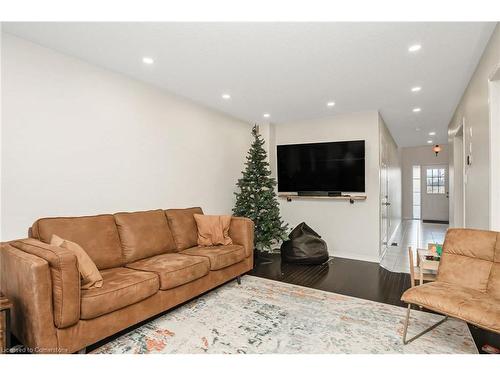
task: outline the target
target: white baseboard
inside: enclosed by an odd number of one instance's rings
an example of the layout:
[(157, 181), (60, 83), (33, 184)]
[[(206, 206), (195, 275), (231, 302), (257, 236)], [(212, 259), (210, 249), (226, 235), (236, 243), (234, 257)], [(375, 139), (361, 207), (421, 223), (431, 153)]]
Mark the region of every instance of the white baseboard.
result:
[(356, 260), (366, 261), (376, 263), (380, 263), (380, 259), (376, 256), (371, 256), (366, 254), (358, 253), (347, 252), (335, 251), (334, 253), (329, 255), (335, 257), (344, 258)]

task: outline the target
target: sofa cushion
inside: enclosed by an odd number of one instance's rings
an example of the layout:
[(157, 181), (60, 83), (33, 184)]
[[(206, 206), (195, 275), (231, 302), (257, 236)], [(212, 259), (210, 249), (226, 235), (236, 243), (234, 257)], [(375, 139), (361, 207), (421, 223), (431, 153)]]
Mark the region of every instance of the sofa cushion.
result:
[(54, 234), (60, 237), (78, 244), (84, 249), (99, 269), (118, 267), (124, 264), (122, 257), (122, 251), (118, 232), (113, 215), (106, 215), (71, 217), (43, 218), (36, 221), (32, 227), (32, 236), (48, 244)]
[(198, 234), (196, 222), (194, 218), (194, 214), (203, 214), (201, 207), (192, 207), (194, 208), (180, 209), (169, 209), (165, 211), (168, 221), (171, 230), (177, 247), (177, 250), (180, 251), (197, 245)]
[(490, 295), (473, 289), (459, 286), (448, 283), (436, 281), (411, 288), (404, 293), (401, 298), (404, 302), (419, 305), (441, 313), (467, 321), (484, 328), (500, 332), (500, 300), (494, 298)]
[(166, 290), (179, 286), (200, 278), (208, 274), (210, 268), (210, 264), (208, 259), (204, 257), (191, 256), (175, 253), (171, 254), (164, 254), (141, 260), (125, 265), (128, 268), (156, 273), (159, 277), (160, 281), (160, 290)]
[(208, 258), (210, 262), (210, 270), (218, 270), (230, 266), (239, 262), (245, 259), (246, 255), (243, 246), (237, 245), (229, 245), (227, 246), (202, 247), (196, 246), (181, 252), (181, 254), (191, 255), (196, 256), (200, 256)]
[(103, 286), (99, 288), (84, 290), (81, 291), (81, 319), (91, 319), (117, 310), (145, 299), (154, 294), (159, 290), (159, 283), (158, 276), (154, 273), (139, 271), (122, 267), (100, 271), (103, 278)]
[(176, 246), (165, 215), (162, 209), (149, 211), (124, 213), (118, 213), (114, 215), (120, 238), (123, 250), (124, 261), (128, 263), (133, 261), (176, 250)]

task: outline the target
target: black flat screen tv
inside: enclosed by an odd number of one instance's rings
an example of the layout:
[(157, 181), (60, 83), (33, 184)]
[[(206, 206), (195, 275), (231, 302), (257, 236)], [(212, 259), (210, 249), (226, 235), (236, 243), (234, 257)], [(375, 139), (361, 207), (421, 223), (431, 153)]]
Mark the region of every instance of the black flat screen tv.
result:
[(278, 188), (278, 192), (365, 192), (365, 140), (351, 141), (282, 145), (277, 145)]

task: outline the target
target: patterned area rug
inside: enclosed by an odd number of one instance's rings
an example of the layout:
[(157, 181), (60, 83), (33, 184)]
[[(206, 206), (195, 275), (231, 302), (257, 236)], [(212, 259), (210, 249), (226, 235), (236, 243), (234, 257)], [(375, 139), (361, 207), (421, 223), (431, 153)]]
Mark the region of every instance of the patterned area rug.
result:
[[(288, 284), (246, 275), (242, 280), (242, 285), (232, 282), (214, 290), (96, 349), (93, 353), (286, 353), (294, 354), (311, 353), (478, 353), (467, 326), (464, 322), (452, 319), (408, 345), (403, 345), (401, 338), (406, 309), (399, 307)], [(437, 315), (419, 311), (412, 311), (409, 332), (410, 336), (428, 327), (441, 318)]]

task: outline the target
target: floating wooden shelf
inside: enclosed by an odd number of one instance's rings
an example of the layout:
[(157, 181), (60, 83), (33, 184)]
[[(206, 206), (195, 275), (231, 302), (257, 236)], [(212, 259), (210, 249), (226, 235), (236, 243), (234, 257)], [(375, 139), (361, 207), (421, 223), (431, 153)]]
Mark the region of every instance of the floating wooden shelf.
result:
[(338, 200), (344, 200), (353, 202), (354, 201), (363, 201), (367, 199), (367, 195), (353, 195), (331, 196), (326, 196), (322, 195), (314, 196), (306, 196), (302, 195), (300, 196), (296, 194), (278, 194), (278, 197), (287, 199), (287, 201), (290, 201), (300, 199), (315, 199)]

